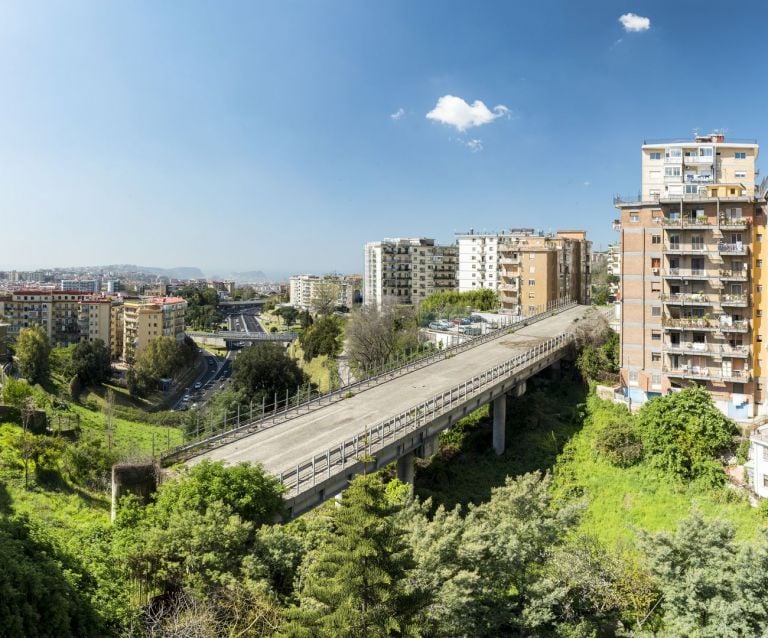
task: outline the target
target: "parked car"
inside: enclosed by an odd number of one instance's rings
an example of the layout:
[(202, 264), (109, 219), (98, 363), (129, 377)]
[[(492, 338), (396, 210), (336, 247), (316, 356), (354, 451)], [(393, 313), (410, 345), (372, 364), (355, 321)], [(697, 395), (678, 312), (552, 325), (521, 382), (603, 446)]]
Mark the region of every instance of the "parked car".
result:
[(202, 383), (200, 382), (196, 382), (194, 385), (194, 389), (197, 390), (201, 389), (202, 387)]

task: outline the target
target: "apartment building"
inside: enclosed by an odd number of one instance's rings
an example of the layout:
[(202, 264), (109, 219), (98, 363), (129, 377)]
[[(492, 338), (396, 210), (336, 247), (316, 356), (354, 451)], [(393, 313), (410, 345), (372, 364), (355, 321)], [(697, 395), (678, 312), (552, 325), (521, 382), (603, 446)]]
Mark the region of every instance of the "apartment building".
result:
[(326, 275), (321, 276), (308, 274), (289, 277), (289, 303), (295, 307), (305, 310), (314, 310), (314, 302), (321, 293), (324, 286), (331, 291), (336, 291), (337, 300), (336, 305), (351, 308), (360, 301), (362, 278), (358, 276)]
[(0, 368), (2, 368), (2, 364), (6, 362), (8, 357), (7, 340), (8, 342), (8, 331), (9, 325), (5, 323), (0, 322)]
[(421, 300), (436, 292), (457, 289), (458, 247), (454, 245), (437, 245), (433, 239), (423, 238), (397, 238), (367, 243), (364, 249), (364, 304), (380, 307), (387, 305), (406, 304), (418, 305)]
[(513, 314), (527, 314), (550, 306), (560, 301), (571, 300), (581, 303), (588, 303), (589, 299), (591, 264), (591, 242), (587, 240), (585, 230), (567, 230), (550, 233), (536, 232), (531, 229), (518, 229), (503, 237), (498, 247), (500, 272), (499, 295), (502, 312)]
[(467, 233), (457, 233), (458, 259), (458, 272), (457, 276), (459, 292), (464, 292), (486, 288), (497, 292), (500, 279), (501, 267), (499, 261), (499, 246), (505, 235), (505, 231), (485, 233), (477, 233), (471, 228)]
[(73, 279), (62, 279), (60, 282), (59, 289), (63, 291), (71, 291), (97, 293), (100, 289), (100, 281), (96, 279), (85, 280)]
[(184, 339), (185, 316), (187, 301), (180, 297), (141, 297), (143, 298), (126, 300), (122, 307), (123, 325), (123, 347), (122, 356), (125, 361), (131, 363), (145, 349), (150, 341), (161, 336), (169, 336), (179, 340)]
[(642, 145), (642, 187), (638, 197), (616, 197), (614, 202), (621, 214), (620, 225), (622, 322), (621, 327), (621, 381), (625, 399), (637, 404), (695, 383), (704, 386), (723, 413), (737, 419), (747, 419), (766, 412), (764, 339), (768, 345), (768, 327), (763, 322), (762, 268), (768, 252), (762, 245), (765, 232), (765, 192), (755, 190), (757, 144), (753, 141), (727, 140), (721, 133), (687, 139), (647, 141)]

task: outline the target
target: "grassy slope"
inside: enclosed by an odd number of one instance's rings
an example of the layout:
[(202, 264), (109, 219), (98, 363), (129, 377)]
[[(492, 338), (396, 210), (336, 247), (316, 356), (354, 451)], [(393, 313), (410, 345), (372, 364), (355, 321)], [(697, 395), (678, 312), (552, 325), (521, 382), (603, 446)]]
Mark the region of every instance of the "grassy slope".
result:
[[(453, 433), (442, 437), (443, 449), (446, 443), (460, 441), (461, 451), (448, 461), (436, 458), (416, 472), (416, 493), (423, 498), (431, 496), (436, 504), (450, 506), (488, 500), (492, 487), (502, 484), (506, 476), (537, 470), (554, 470), (557, 477), (555, 494), (562, 494), (566, 487), (573, 488), (585, 498), (586, 505), (579, 531), (595, 535), (610, 546), (631, 545), (638, 529), (650, 531), (671, 530), (696, 507), (707, 517), (722, 517), (732, 522), (740, 539), (755, 538), (765, 523), (759, 512), (731, 490), (709, 492), (678, 484), (643, 465), (625, 469), (612, 466), (593, 451), (595, 428), (587, 421), (583, 426), (577, 416), (577, 405), (585, 399), (585, 390), (580, 384), (572, 382), (553, 383), (533, 381), (524, 397), (516, 401), (508, 412), (506, 453), (498, 458), (492, 451), (490, 424), (486, 408), (466, 419)], [(573, 442), (570, 454), (558, 457), (569, 440)]]
[(316, 357), (309, 362), (303, 361), (303, 351), (297, 340), (288, 347), (288, 355), (297, 360), (298, 364), (301, 368), (309, 377), (312, 383), (318, 386), (319, 389), (322, 393), (328, 391), (330, 384), (330, 371), (328, 367), (328, 359), (327, 355), (323, 355)]

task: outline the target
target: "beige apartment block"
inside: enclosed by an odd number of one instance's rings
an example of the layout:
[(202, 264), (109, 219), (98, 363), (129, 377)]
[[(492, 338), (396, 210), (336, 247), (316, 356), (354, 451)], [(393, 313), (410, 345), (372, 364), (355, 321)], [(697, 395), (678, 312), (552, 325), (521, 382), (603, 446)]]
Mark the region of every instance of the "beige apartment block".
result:
[(364, 250), (364, 304), (378, 306), (408, 304), (417, 305), (426, 297), (436, 292), (457, 289), (458, 247), (454, 245), (437, 245), (433, 239), (421, 238), (398, 238), (366, 243)]
[(585, 231), (559, 231), (554, 234), (537, 233), (531, 230), (517, 231), (505, 236), (499, 247), (500, 282), (498, 288), (502, 312), (514, 314), (527, 314), (539, 311), (561, 301), (571, 300), (581, 303), (588, 303), (590, 286), (591, 242), (587, 240)]
[(694, 383), (704, 386), (725, 415), (744, 420), (768, 411), (764, 391), (765, 384), (763, 340), (768, 338), (762, 319), (763, 260), (768, 257), (762, 243), (765, 230), (765, 189), (755, 189), (757, 143), (727, 140), (719, 133), (686, 140), (653, 141), (642, 144), (642, 185), (639, 197), (617, 197), (614, 201), (621, 214), (620, 225), (622, 318), (621, 327), (621, 379), (624, 398), (638, 405), (655, 396), (673, 392)]
[(362, 279), (359, 275), (346, 276), (333, 274), (320, 276), (307, 274), (289, 277), (289, 302), (292, 306), (305, 310), (314, 310), (314, 304), (316, 299), (323, 294), (328, 294), (321, 289), (326, 286), (331, 291), (335, 290), (337, 295), (336, 305), (348, 308), (352, 308), (358, 301), (361, 293)]
[(122, 307), (123, 327), (123, 359), (131, 364), (153, 339), (163, 336), (172, 337), (178, 340), (184, 339), (185, 317), (187, 301), (180, 297), (145, 297), (138, 299), (126, 300)]

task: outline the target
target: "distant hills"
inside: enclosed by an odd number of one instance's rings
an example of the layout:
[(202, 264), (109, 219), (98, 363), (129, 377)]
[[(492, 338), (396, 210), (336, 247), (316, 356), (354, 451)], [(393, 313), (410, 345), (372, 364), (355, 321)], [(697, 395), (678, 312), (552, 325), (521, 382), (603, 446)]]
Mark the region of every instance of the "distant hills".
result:
[(100, 268), (107, 271), (130, 272), (138, 272), (158, 276), (162, 276), (179, 279), (206, 279), (204, 274), (198, 267), (183, 267), (165, 268), (141, 266), (130, 264), (115, 264), (102, 266)]

